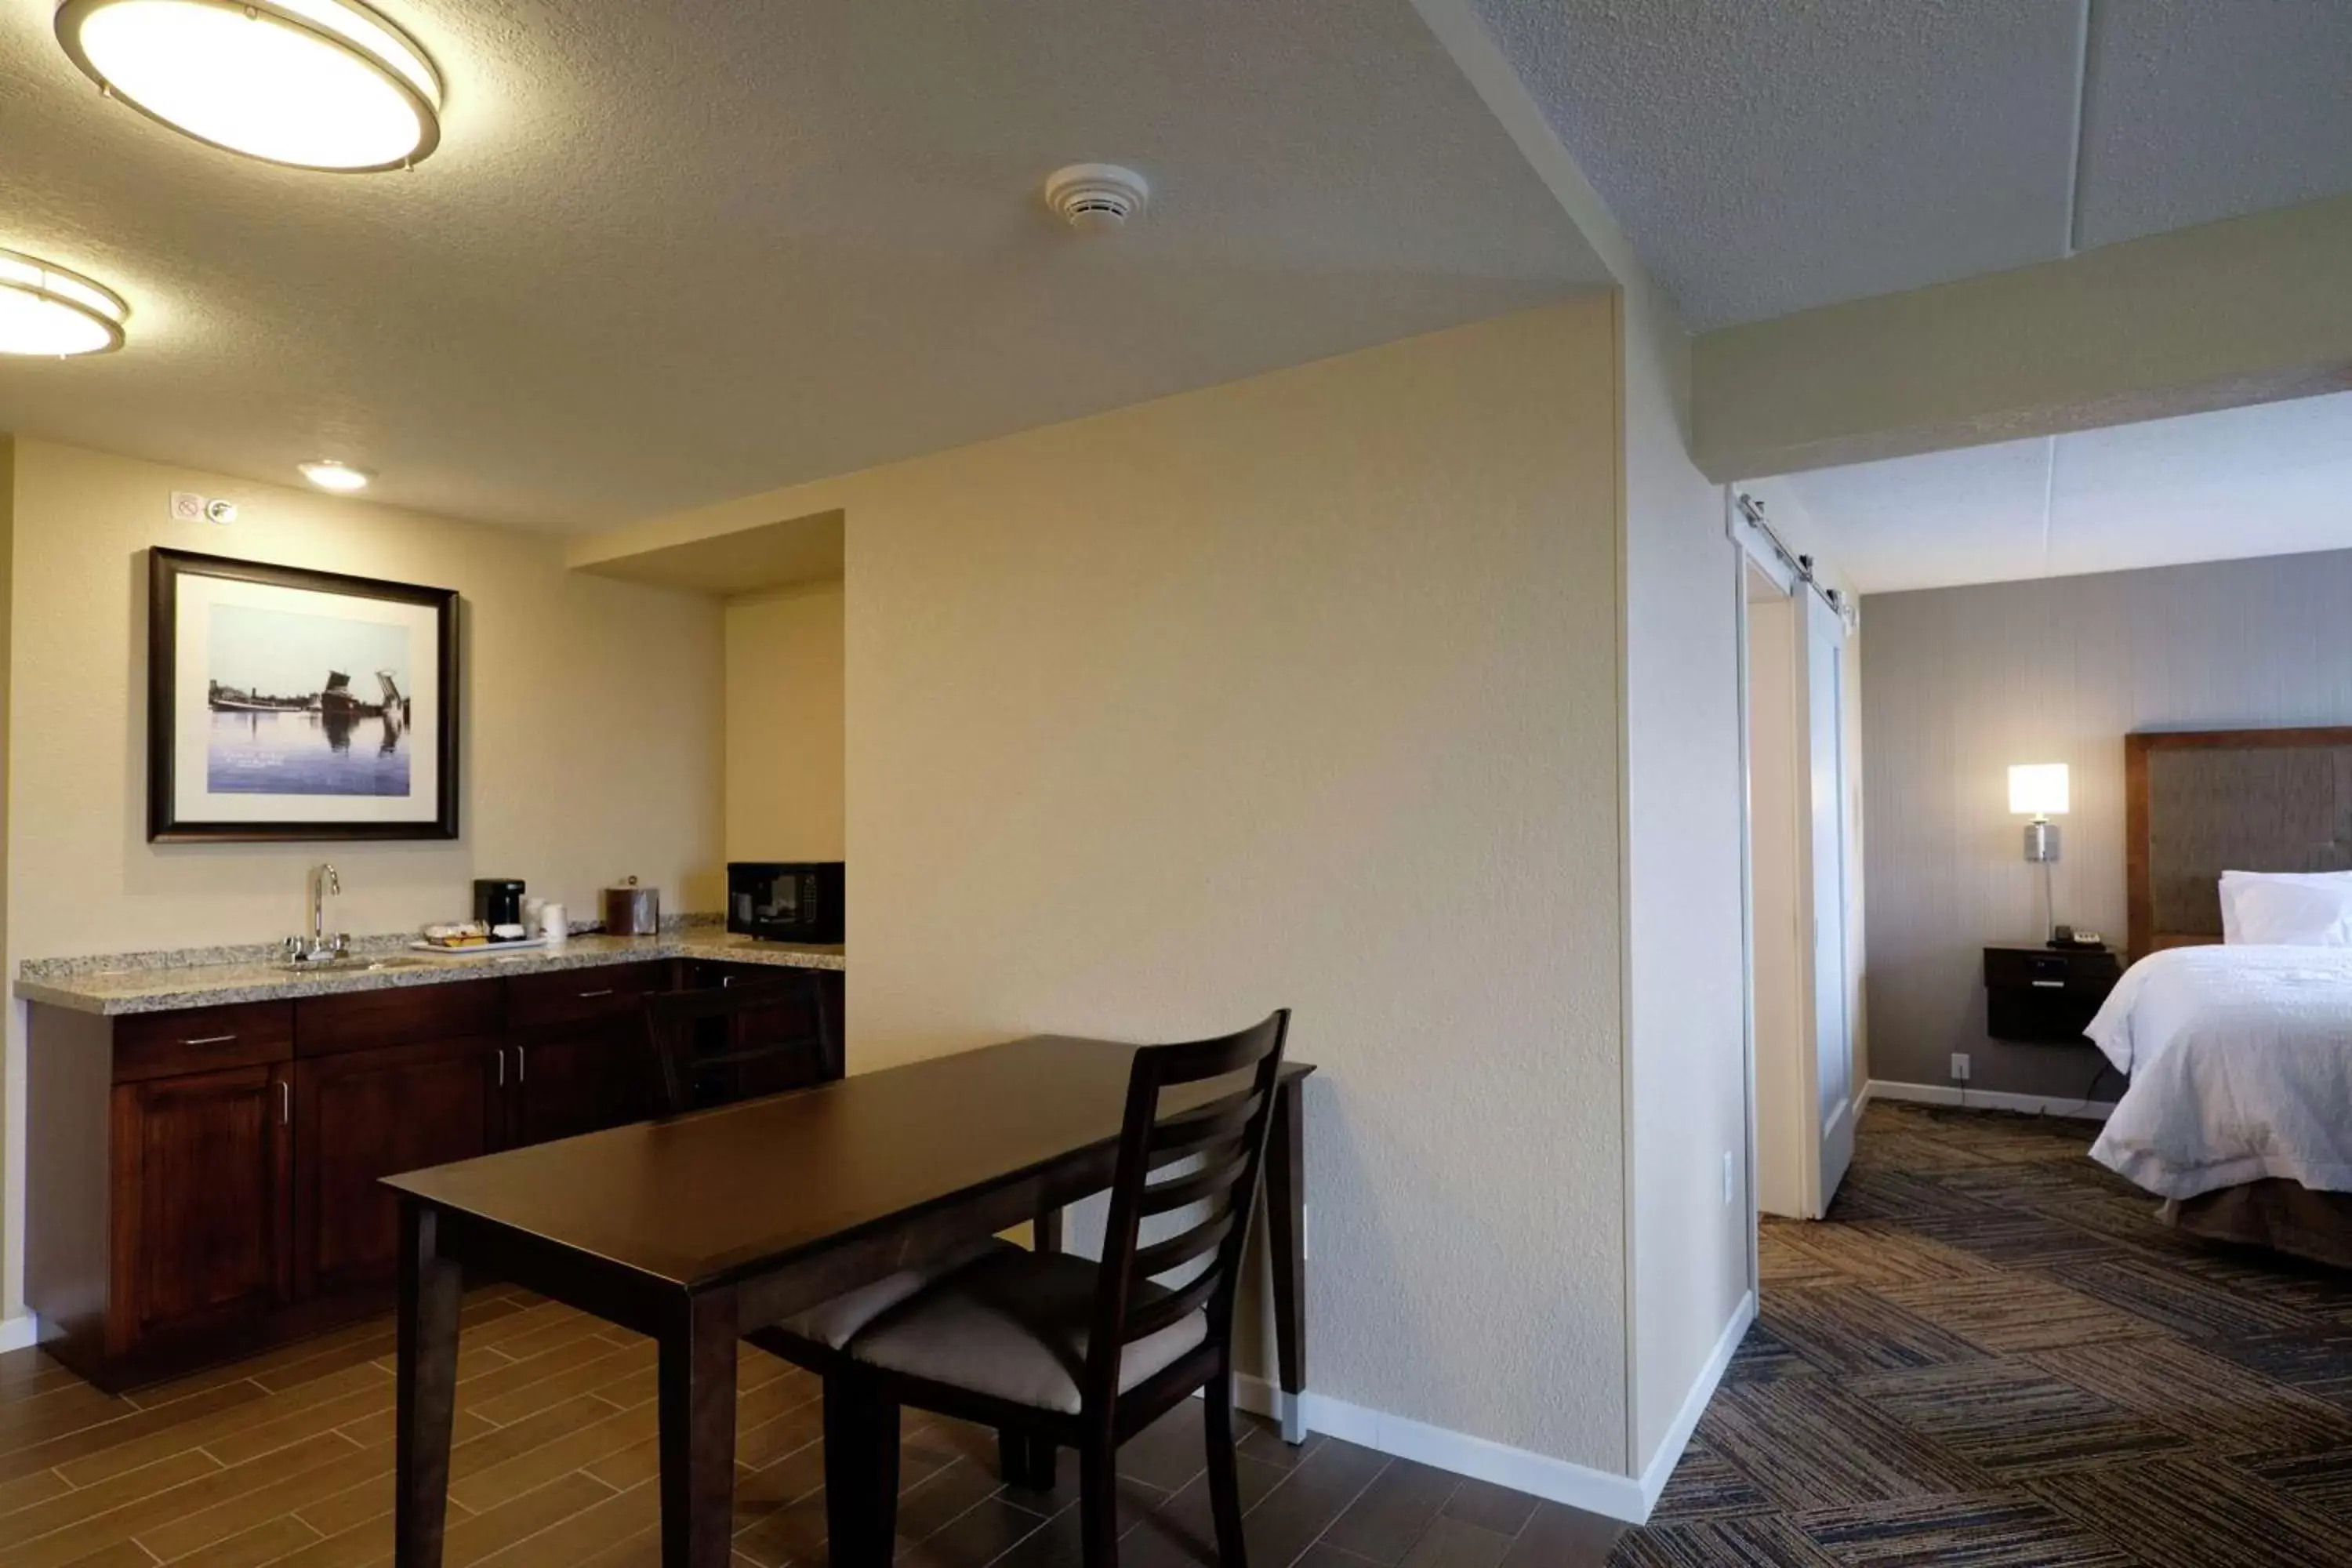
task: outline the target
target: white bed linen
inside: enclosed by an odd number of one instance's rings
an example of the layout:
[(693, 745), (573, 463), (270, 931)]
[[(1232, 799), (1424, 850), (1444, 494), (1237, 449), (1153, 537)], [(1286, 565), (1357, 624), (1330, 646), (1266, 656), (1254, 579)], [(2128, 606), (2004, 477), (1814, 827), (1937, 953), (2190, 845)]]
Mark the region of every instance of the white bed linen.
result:
[(2352, 1192), (2352, 948), (2212, 945), (2164, 950), (2137, 963), (2124, 975), (2085, 1033), (2131, 1082), (2092, 1149), (2093, 1158), (2160, 1196), (2184, 1198), (2265, 1177), (2292, 1179), (2309, 1188)]

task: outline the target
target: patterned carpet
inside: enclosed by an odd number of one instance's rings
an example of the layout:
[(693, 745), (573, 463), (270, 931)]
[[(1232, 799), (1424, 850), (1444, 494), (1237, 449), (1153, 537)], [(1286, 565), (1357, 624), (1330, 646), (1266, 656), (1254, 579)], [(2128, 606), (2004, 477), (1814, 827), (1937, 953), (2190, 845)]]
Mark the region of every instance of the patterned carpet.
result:
[(1854, 1163), (1828, 1223), (1767, 1222), (1761, 1239), (1763, 1308), (1648, 1527), (1626, 1533), (1611, 1560), (1613, 1568), (1746, 1563), (1781, 1565), (1937, 1564), (1962, 1568), (2200, 1568), (2352, 1564), (2352, 1277), (2179, 1235), (2154, 1221), (2154, 1201), (2086, 1160), (2093, 1123), (1881, 1103), (1864, 1115)]

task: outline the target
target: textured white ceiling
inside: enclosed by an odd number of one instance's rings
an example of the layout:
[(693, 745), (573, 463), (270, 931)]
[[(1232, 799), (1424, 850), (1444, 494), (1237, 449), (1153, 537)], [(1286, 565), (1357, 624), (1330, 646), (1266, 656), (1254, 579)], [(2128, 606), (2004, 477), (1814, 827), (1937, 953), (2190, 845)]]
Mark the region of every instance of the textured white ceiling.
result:
[[(2352, 190), (2352, 5), (2344, 0), (1475, 0), (1492, 34), (1652, 270), (1698, 331), (2056, 258), (2080, 248)], [(2076, 195), (2077, 87), (2084, 151)]]
[(1776, 481), (1801, 503), (1822, 552), (1867, 593), (2352, 548), (2352, 393), (1792, 475)]
[[(280, 481), (300, 458), (331, 453), (379, 470), (383, 499), (466, 517), (588, 530), (1066, 418), (1545, 301), (1606, 274), (1405, 0), (1025, 0), (1019, 5), (786, 0), (383, 0), (434, 56), (449, 86), (442, 148), (413, 174), (342, 176), (280, 170), (211, 151), (99, 98), (54, 43), (48, 0), (18, 0), (0, 13), (0, 242), (94, 274), (131, 300), (131, 347), (102, 361), (0, 363), (0, 428)], [(1129, 161), (1153, 180), (1156, 203), (1140, 228), (1096, 243), (1056, 227), (1035, 196), (1049, 170), (1073, 160)]]
[(2352, 186), (2352, 3), (2340, 0), (2106, 0), (2096, 7), (2084, 121), (2081, 244), (2086, 247), (2336, 195)]

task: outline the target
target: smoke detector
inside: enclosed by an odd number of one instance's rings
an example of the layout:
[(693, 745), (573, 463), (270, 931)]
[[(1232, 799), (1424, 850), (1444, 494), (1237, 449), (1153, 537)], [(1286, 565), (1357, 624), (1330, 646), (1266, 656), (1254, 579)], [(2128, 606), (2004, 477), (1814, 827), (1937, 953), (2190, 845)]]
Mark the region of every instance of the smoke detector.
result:
[(1100, 163), (1077, 163), (1060, 169), (1047, 178), (1043, 192), (1048, 207), (1081, 233), (1111, 233), (1120, 228), (1131, 218), (1141, 214), (1149, 201), (1149, 186), (1143, 176), (1128, 168)]

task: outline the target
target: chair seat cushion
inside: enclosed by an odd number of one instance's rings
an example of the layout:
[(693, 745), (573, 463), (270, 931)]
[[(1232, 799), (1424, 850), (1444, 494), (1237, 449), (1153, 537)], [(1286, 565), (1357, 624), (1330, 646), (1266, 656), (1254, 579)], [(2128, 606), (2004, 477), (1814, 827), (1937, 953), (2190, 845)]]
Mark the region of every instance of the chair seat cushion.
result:
[(926, 1264), (898, 1271), (885, 1278), (845, 1292), (783, 1321), (777, 1327), (787, 1334), (835, 1352), (842, 1349), (879, 1316), (929, 1288), (982, 1261), (1002, 1254), (1027, 1256), (1023, 1249), (1007, 1241), (992, 1237)]
[[(1074, 1414), (1082, 1408), (1078, 1379), (1087, 1357), (1098, 1270), (1091, 1260), (1063, 1254), (1015, 1250), (985, 1259), (879, 1317), (847, 1347), (850, 1358), (861, 1363), (1035, 1408)], [(1164, 1370), (1207, 1339), (1206, 1313), (1198, 1311), (1124, 1347), (1120, 1371), (1121, 1393)], [(1167, 1293), (1147, 1281), (1140, 1304)]]

